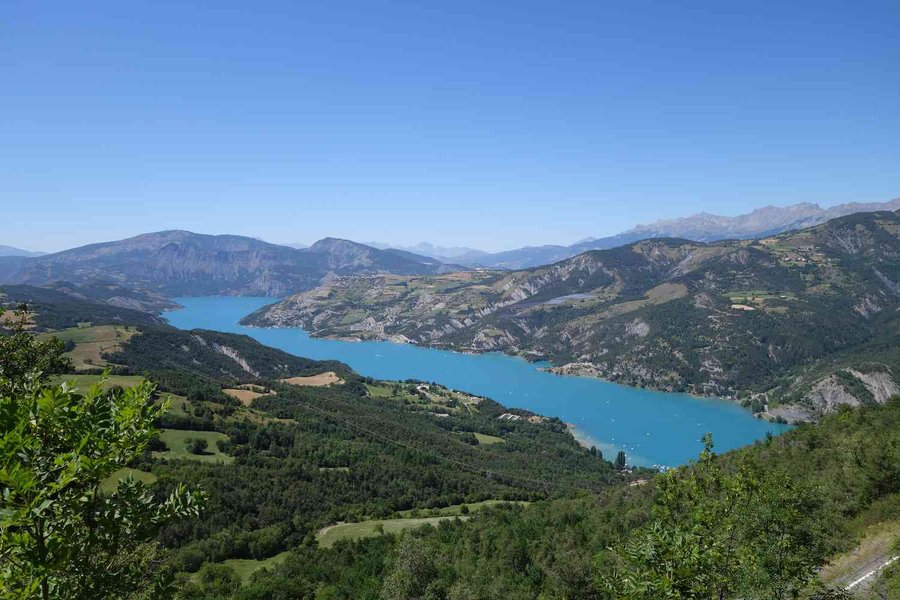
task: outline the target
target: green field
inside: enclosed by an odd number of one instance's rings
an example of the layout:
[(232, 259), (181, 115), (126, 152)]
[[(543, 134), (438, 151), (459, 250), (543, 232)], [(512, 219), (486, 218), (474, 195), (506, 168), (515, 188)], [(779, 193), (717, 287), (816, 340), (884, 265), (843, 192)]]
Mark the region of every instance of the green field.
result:
[(796, 300), (796, 295), (790, 292), (778, 291), (754, 290), (749, 290), (745, 291), (735, 291), (727, 293), (726, 296), (733, 302), (763, 302), (773, 300)]
[[(75, 386), (80, 392), (84, 392), (100, 380), (101, 375), (74, 375), (69, 374), (50, 377), (51, 384), (60, 385), (63, 383), (75, 382)], [(106, 390), (116, 386), (124, 387), (131, 387), (144, 381), (144, 378), (140, 376), (122, 375), (110, 375), (104, 383), (103, 389)]]
[(502, 438), (495, 436), (484, 434), (478, 433), (474, 433), (474, 434), (480, 445), (490, 445), (504, 442)]
[(135, 469), (128, 468), (124, 468), (116, 471), (102, 484), (100, 489), (103, 494), (112, 494), (116, 489), (120, 480), (124, 479), (130, 475), (135, 479), (143, 482), (148, 485), (154, 483), (158, 478), (151, 473)]
[[(528, 505), (528, 501), (508, 502), (500, 500), (488, 500), (484, 501), (456, 505), (435, 509), (416, 509), (399, 512), (402, 518), (388, 519), (376, 519), (353, 523), (342, 523), (323, 528), (315, 535), (320, 546), (327, 548), (332, 546), (338, 541), (347, 539), (353, 540), (380, 535), (376, 527), (380, 524), (386, 534), (394, 533), (407, 529), (427, 525), (435, 525), (441, 521), (455, 518), (468, 519), (468, 515), (463, 515), (463, 506), (467, 506), (469, 514), (488, 508), (508, 504)], [(412, 516), (424, 514), (428, 516)]]
[(160, 393), (160, 397), (164, 400), (167, 399), (171, 399), (171, 403), (167, 412), (171, 415), (181, 417), (187, 417), (191, 416), (190, 410), (194, 404), (186, 400), (186, 397), (166, 392), (167, 393)]
[(437, 517), (409, 518), (364, 521), (355, 523), (345, 523), (329, 526), (317, 532), (316, 538), (320, 546), (324, 548), (329, 548), (339, 541), (344, 540), (353, 540), (380, 535), (376, 527), (380, 524), (383, 528), (383, 532), (387, 534), (394, 533), (407, 529), (427, 525), (435, 525), (441, 521), (455, 518), (468, 519), (466, 516), (457, 517), (453, 516), (441, 516)]
[(378, 398), (388, 398), (393, 397), (392, 388), (384, 385), (379, 385), (365, 384), (370, 396)]
[(226, 560), (221, 563), (234, 569), (241, 578), (245, 581), (254, 573), (264, 568), (272, 568), (276, 566), (284, 560), (289, 555), (290, 551), (286, 551), (264, 560), (242, 559), (230, 559)]
[[(227, 435), (218, 432), (189, 430), (162, 429), (159, 438), (168, 446), (169, 450), (162, 452), (153, 452), (153, 457), (164, 459), (185, 459), (206, 462), (221, 462), (227, 464), (233, 462), (234, 458), (218, 450), (217, 442), (229, 440)], [(199, 455), (190, 452), (185, 448), (188, 438), (197, 438), (206, 439), (208, 443), (207, 454)]]
[(72, 362), (75, 369), (90, 369), (109, 365), (102, 357), (103, 353), (121, 351), (121, 343), (126, 341), (138, 332), (135, 328), (116, 325), (109, 325), (91, 326), (85, 323), (77, 327), (40, 335), (41, 338), (56, 337), (63, 341), (77, 344), (73, 350), (65, 354)]
[(437, 509), (415, 509), (398, 512), (403, 517), (413, 517), (415, 512), (420, 516), (453, 516), (462, 515), (462, 510), (463, 506), (467, 507), (470, 514), (488, 508), (498, 506), (513, 504), (525, 506), (531, 502), (522, 501), (487, 500), (485, 501), (454, 505)]

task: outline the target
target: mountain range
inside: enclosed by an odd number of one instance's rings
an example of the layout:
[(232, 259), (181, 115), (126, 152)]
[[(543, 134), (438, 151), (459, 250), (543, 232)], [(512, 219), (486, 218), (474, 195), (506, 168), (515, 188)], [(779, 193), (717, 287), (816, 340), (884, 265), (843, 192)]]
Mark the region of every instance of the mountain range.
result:
[(900, 197), (887, 202), (877, 203), (847, 203), (827, 208), (811, 203), (801, 203), (783, 207), (767, 206), (742, 215), (731, 217), (702, 213), (687, 217), (662, 220), (646, 225), (640, 225), (616, 235), (602, 238), (587, 238), (569, 246), (555, 245), (530, 246), (496, 253), (488, 253), (470, 250), (456, 255), (444, 254), (440, 256), (442, 260), (471, 267), (519, 269), (548, 264), (569, 258), (589, 250), (607, 249), (649, 238), (672, 237), (707, 242), (729, 239), (748, 239), (759, 238), (795, 229), (800, 229), (819, 224), (834, 218), (860, 212), (893, 211), (900, 209)]
[(0, 245), (0, 257), (34, 257), (46, 254), (42, 252), (34, 252), (10, 246)]
[(346, 240), (326, 238), (305, 249), (298, 249), (272, 244), (253, 238), (230, 235), (205, 235), (182, 231), (166, 231), (146, 234), (119, 241), (95, 244), (38, 257), (5, 257), (0, 260), (0, 283), (38, 285), (64, 282), (78, 286), (107, 282), (171, 296), (188, 295), (263, 295), (280, 296), (314, 287), (330, 276), (366, 273), (391, 273), (413, 275), (435, 274), (463, 268), (457, 265), (449, 266), (434, 259), (398, 250), (381, 250)]
[(245, 319), (248, 324), (264, 326), (301, 326), (319, 336), (391, 340), (475, 352), (501, 351), (552, 361), (560, 372), (595, 375), (628, 384), (668, 390), (744, 398), (759, 410), (778, 403), (797, 405), (792, 418), (807, 418), (833, 409), (837, 404), (879, 402), (900, 390), (900, 216), (892, 211), (845, 216), (813, 227), (753, 240), (735, 240), (706, 243), (674, 238), (652, 238), (605, 250), (589, 251), (551, 265), (509, 272), (483, 270), (432, 276), (336, 277), (318, 288), (294, 295)]
[(449, 262), (460, 264), (468, 264), (477, 265), (479, 258), (491, 256), (488, 252), (467, 247), (456, 246), (448, 247), (434, 245), (428, 242), (420, 242), (412, 246), (394, 245), (379, 242), (366, 242), (366, 245), (381, 249), (394, 249), (401, 250)]

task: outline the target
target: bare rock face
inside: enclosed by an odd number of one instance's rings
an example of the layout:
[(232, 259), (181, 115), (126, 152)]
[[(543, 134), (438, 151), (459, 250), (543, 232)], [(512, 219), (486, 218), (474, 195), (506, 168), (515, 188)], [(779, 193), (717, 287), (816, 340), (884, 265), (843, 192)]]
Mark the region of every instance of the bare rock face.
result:
[(643, 338), (650, 334), (650, 326), (645, 322), (639, 319), (636, 319), (625, 324), (625, 331), (626, 335), (634, 337)]
[(876, 402), (881, 403), (885, 402), (894, 395), (900, 394), (900, 388), (894, 380), (890, 372), (875, 372), (865, 373), (855, 370), (850, 370), (850, 373), (861, 381), (872, 394)]
[(258, 371), (254, 370), (237, 350), (228, 346), (220, 344), (214, 342), (212, 345), (213, 349), (217, 352), (232, 359), (236, 363), (245, 371), (255, 377), (259, 377), (260, 375)]
[(835, 376), (829, 376), (818, 383), (813, 387), (807, 396), (807, 400), (812, 404), (819, 413), (824, 413), (831, 412), (841, 405), (858, 406), (861, 402), (849, 392), (845, 388)]
[(858, 302), (852, 309), (865, 318), (868, 318), (882, 311), (881, 306), (873, 299), (868, 296)]
[[(842, 405), (855, 406), (869, 402), (884, 403), (890, 398), (900, 393), (900, 386), (894, 378), (894, 374), (885, 368), (881, 370), (862, 371), (857, 369), (848, 369), (841, 372), (842, 378), (835, 374), (830, 375), (821, 379), (812, 386), (804, 398), (804, 402), (814, 414), (823, 414), (832, 412)], [(846, 380), (849, 374), (850, 380)]]

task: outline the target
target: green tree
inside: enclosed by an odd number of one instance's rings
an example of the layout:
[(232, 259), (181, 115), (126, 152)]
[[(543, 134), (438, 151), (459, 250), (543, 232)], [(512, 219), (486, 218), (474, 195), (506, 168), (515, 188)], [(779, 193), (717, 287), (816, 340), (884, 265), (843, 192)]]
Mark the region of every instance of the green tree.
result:
[[(30, 318), (30, 313), (27, 306), (22, 304), (5, 323), (6, 333), (0, 326), (0, 382), (0, 395), (7, 396), (12, 394), (29, 382), (45, 383), (51, 374), (68, 372), (71, 367), (70, 361), (63, 356), (64, 344), (57, 337), (51, 337), (39, 342), (27, 329)], [(0, 318), (8, 312), (0, 307)]]
[(387, 600), (426, 600), (434, 597), (435, 591), (433, 586), (438, 576), (435, 552), (428, 542), (412, 535), (406, 535), (401, 540), (397, 550), (393, 567), (385, 579), (382, 589), (382, 599)]
[(639, 530), (611, 555), (601, 555), (598, 560), (604, 567), (599, 586), (607, 598), (637, 600), (735, 598), (780, 600), (793, 597), (815, 579), (817, 568), (823, 564), (827, 553), (824, 534), (813, 519), (818, 501), (809, 488), (799, 485), (779, 470), (764, 468), (748, 458), (732, 468), (715, 459), (711, 439), (708, 435), (699, 462), (684, 470), (673, 471), (660, 476), (652, 521)]
[(179, 600), (215, 600), (232, 598), (241, 585), (241, 578), (231, 566), (208, 563), (197, 573), (196, 581), (188, 583), (179, 593)]
[[(0, 598), (22, 600), (35, 598), (75, 599), (125, 597), (150, 584), (159, 570), (159, 555), (149, 541), (161, 525), (175, 518), (198, 515), (203, 495), (178, 487), (165, 501), (156, 501), (147, 486), (129, 477), (111, 494), (102, 494), (100, 484), (142, 452), (155, 432), (152, 422), (167, 410), (168, 403), (152, 403), (153, 387), (148, 382), (126, 390), (104, 391), (101, 381), (81, 396), (68, 386), (47, 386), (46, 374), (61, 361), (59, 345), (41, 343), (21, 329), (0, 337), (0, 466)], [(30, 361), (42, 371), (29, 371), (25, 368)]]
[(203, 438), (188, 438), (186, 441), (186, 447), (187, 451), (193, 454), (198, 455), (202, 455), (206, 453), (208, 448), (208, 441)]
[(626, 456), (624, 451), (619, 451), (615, 459), (614, 464), (615, 469), (620, 471), (624, 469), (626, 465)]

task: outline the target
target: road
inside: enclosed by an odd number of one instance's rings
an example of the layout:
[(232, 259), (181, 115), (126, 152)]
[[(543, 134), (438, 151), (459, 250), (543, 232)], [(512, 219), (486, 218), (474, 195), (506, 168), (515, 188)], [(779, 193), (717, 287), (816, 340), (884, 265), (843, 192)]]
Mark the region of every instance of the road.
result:
[(849, 591), (858, 591), (866, 589), (875, 580), (875, 576), (884, 569), (898, 560), (900, 556), (894, 556), (892, 557), (882, 557), (874, 561), (870, 562), (851, 576), (852, 580), (844, 588)]

